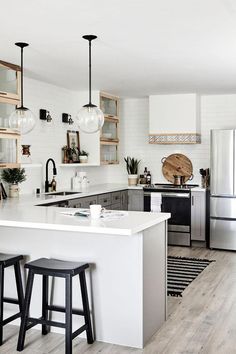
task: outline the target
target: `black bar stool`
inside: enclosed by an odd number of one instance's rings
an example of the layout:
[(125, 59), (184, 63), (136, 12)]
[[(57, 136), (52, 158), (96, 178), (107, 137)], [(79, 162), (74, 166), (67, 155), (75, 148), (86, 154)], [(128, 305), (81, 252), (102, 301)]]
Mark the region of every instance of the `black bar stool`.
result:
[[(22, 351), (24, 348), (25, 335), (27, 330), (38, 324), (42, 324), (42, 334), (47, 335), (50, 326), (65, 328), (65, 354), (72, 354), (72, 340), (77, 336), (84, 331), (86, 331), (88, 344), (92, 344), (94, 340), (93, 336), (90, 315), (85, 273), (85, 269), (89, 268), (89, 264), (85, 263), (63, 261), (52, 259), (43, 258), (27, 263), (24, 267), (29, 269), (24, 305), (18, 341), (17, 348), (18, 351)], [(65, 292), (66, 302), (65, 307), (61, 307), (48, 304), (48, 276), (65, 278)], [(42, 317), (38, 318), (29, 317), (29, 312), (33, 283), (35, 274), (42, 275)], [(79, 275), (82, 299), (83, 310), (76, 310), (72, 309), (72, 277), (77, 275)], [(84, 316), (85, 324), (74, 332), (72, 332), (72, 314), (80, 315)], [(65, 323), (48, 320), (48, 314), (49, 311), (65, 312)]]
[[(0, 347), (3, 343), (3, 326), (13, 321), (21, 316), (23, 308), (24, 298), (23, 291), (21, 274), (20, 267), (20, 262), (23, 258), (23, 255), (13, 255), (0, 253)], [(15, 274), (16, 284), (18, 299), (15, 299), (4, 297), (4, 269), (11, 266), (14, 266), (14, 270)], [(19, 305), (19, 312), (3, 320), (3, 303), (8, 303), (15, 304)]]

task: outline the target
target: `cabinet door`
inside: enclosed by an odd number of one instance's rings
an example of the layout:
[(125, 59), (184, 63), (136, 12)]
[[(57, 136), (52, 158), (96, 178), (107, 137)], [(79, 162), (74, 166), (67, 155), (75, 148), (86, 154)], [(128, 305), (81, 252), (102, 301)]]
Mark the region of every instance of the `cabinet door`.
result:
[(144, 197), (143, 190), (128, 190), (128, 210), (133, 211), (143, 211), (144, 203)]
[(10, 130), (11, 129), (4, 128), (0, 128), (0, 168), (16, 168), (20, 167), (20, 134)]
[(68, 207), (71, 208), (88, 208), (93, 204), (97, 204), (97, 197), (96, 195), (94, 196), (82, 198), (78, 198), (74, 199), (68, 201)]
[(20, 97), (19, 83), (20, 75), (20, 68), (16, 65), (0, 61), (0, 96), (7, 99), (19, 99)]
[(204, 241), (206, 239), (205, 235), (206, 213), (206, 193), (202, 191), (203, 192), (197, 192), (192, 191), (191, 196), (192, 196), (191, 215), (191, 240)]
[(121, 210), (128, 210), (128, 191), (121, 191)]
[(111, 202), (111, 193), (104, 193), (106, 194), (102, 194), (98, 195), (98, 204), (100, 204), (103, 206), (101, 207), (106, 207), (110, 206)]

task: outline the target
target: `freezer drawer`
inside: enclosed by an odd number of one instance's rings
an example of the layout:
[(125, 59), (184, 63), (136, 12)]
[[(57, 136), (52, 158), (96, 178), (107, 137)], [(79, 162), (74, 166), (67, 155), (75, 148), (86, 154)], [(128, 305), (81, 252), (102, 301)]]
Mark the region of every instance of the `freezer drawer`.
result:
[(211, 197), (210, 200), (210, 217), (227, 218), (235, 218), (236, 220), (236, 198), (218, 197)]
[(210, 248), (213, 248), (229, 250), (236, 250), (236, 220), (230, 221), (232, 220), (227, 220), (211, 219), (210, 224)]

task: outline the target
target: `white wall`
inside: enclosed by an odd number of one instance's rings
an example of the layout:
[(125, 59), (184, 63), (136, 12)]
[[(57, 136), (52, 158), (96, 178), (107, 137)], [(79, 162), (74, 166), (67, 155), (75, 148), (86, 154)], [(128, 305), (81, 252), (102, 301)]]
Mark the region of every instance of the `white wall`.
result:
[(123, 162), (123, 157), (129, 155), (141, 159), (139, 174), (143, 171), (146, 165), (151, 171), (153, 182), (167, 182), (162, 175), (162, 168), (161, 159), (173, 153), (182, 153), (189, 157), (193, 165), (193, 172), (194, 176), (193, 183), (200, 183), (200, 178), (199, 169), (210, 167), (210, 130), (224, 128), (236, 128), (236, 94), (231, 95), (210, 95), (201, 97), (201, 135), (202, 143), (194, 145), (158, 145), (148, 144), (148, 99), (127, 99), (121, 101), (121, 167), (110, 166), (109, 173), (109, 178), (126, 181), (125, 166)]
[[(77, 113), (83, 104), (87, 103), (87, 92), (75, 92), (39, 81), (25, 78), (25, 91), (24, 100), (26, 107), (30, 108), (35, 115), (37, 124), (33, 131), (22, 137), (22, 144), (31, 144), (31, 155), (33, 163), (42, 163), (43, 168), (31, 169), (29, 167), (26, 169), (27, 177), (27, 181), (21, 184), (21, 193), (32, 193), (38, 187), (43, 189), (45, 174), (45, 162), (50, 157), (56, 161), (57, 165), (62, 162), (61, 147), (66, 144), (66, 130), (78, 130), (76, 124), (70, 125), (61, 122), (62, 113), (67, 113), (71, 114), (74, 121)], [(58, 174), (56, 178), (58, 184), (57, 189), (70, 188), (70, 181), (76, 170), (82, 171), (87, 171), (90, 182), (94, 184), (106, 182), (107, 174), (107, 166), (98, 167), (85, 167), (74, 168), (58, 167)], [(53, 119), (52, 124), (47, 123), (39, 119), (39, 109), (48, 109)], [(87, 150), (86, 142), (87, 134), (85, 138), (81, 136), (81, 149)], [(97, 104), (97, 92), (93, 92), (93, 97)], [(52, 170), (50, 165), (50, 180), (52, 176), (51, 172)]]
[[(117, 183), (122, 182), (127, 182), (126, 170), (123, 158), (128, 155), (141, 159), (139, 174), (143, 171), (146, 165), (151, 172), (153, 182), (166, 182), (161, 171), (162, 166), (161, 159), (173, 153), (182, 153), (189, 157), (193, 165), (194, 183), (200, 183), (199, 169), (209, 167), (210, 161), (210, 129), (217, 128), (236, 128), (236, 94), (233, 95), (210, 95), (201, 97), (201, 127), (202, 143), (195, 145), (156, 145), (148, 144), (148, 118), (149, 114), (148, 99), (127, 99), (121, 100), (120, 147), (120, 164), (112, 166), (88, 167), (77, 168), (77, 170), (85, 170), (92, 184), (97, 184), (111, 182)], [(22, 143), (31, 145), (32, 163), (43, 163), (43, 169), (32, 170), (27, 169), (28, 179), (21, 186), (22, 193), (30, 193), (38, 187), (43, 188), (45, 161), (50, 157), (54, 158), (58, 165), (61, 161), (61, 147), (66, 144), (66, 133), (68, 129), (77, 130), (76, 125), (70, 126), (61, 122), (61, 113), (71, 113), (74, 119), (78, 110), (84, 102), (84, 93), (75, 92), (34, 80), (26, 78), (25, 83), (25, 103), (35, 114), (37, 121), (37, 126), (31, 133), (22, 137)], [(75, 168), (58, 167), (58, 189), (69, 188), (71, 178), (75, 171)], [(39, 111), (40, 107), (49, 110), (53, 118), (54, 126), (39, 120)]]

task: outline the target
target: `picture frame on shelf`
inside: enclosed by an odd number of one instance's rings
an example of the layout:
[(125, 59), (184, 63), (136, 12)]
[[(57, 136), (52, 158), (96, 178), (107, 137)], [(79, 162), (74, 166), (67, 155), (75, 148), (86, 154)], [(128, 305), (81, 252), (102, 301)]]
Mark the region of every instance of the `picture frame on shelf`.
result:
[(80, 150), (80, 146), (79, 131), (77, 131), (67, 130), (67, 144), (68, 148), (72, 149), (76, 149), (78, 151)]

